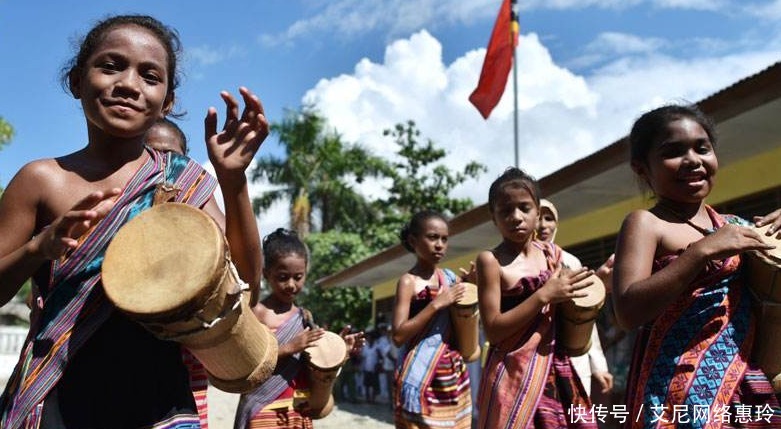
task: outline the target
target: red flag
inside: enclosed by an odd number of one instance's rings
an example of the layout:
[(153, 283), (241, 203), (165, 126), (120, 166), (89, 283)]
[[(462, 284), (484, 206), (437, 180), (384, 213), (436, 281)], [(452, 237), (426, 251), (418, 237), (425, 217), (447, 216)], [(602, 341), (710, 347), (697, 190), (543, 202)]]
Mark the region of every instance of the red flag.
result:
[(473, 91), (469, 98), (470, 102), (474, 105), (486, 120), (498, 103), (505, 89), (509, 73), (512, 66), (514, 49), (517, 42), (518, 28), (512, 13), (511, 0), (503, 0), (502, 4), (489, 41), (485, 58), (477, 88)]

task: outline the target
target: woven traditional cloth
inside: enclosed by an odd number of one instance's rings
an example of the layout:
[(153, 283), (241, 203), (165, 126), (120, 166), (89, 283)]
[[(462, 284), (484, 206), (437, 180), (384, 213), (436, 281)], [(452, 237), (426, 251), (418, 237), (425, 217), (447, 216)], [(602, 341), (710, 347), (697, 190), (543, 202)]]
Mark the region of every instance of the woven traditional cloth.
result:
[[(113, 316), (115, 309), (106, 298), (100, 282), (101, 267), (105, 251), (114, 234), (128, 221), (152, 205), (156, 186), (165, 182), (182, 189), (173, 200), (199, 207), (203, 206), (213, 193), (217, 182), (197, 164), (188, 158), (175, 154), (166, 154), (148, 149), (149, 157), (126, 185), (111, 211), (96, 226), (81, 237), (77, 248), (52, 264), (51, 277), (48, 284), (40, 285), (45, 304), (30, 331), (17, 365), (0, 400), (1, 428), (36, 427), (42, 415), (44, 400), (65, 374), (70, 360), (102, 325)], [(171, 428), (198, 427), (198, 416), (188, 415), (161, 416), (161, 421), (148, 421), (148, 426)], [(148, 410), (133, 410), (134, 404), (112, 404), (123, 411), (132, 414), (146, 414)], [(122, 427), (127, 422), (119, 422), (113, 427)], [(180, 354), (177, 365), (183, 365)]]
[[(313, 425), (311, 418), (303, 416), (294, 408), (294, 398), (297, 389), (307, 388), (307, 384), (305, 367), (300, 354), (296, 354), (279, 360), (272, 376), (250, 393), (241, 395), (236, 414), (234, 429), (265, 428), (309, 428)], [(274, 331), (279, 345), (286, 344), (306, 328), (304, 309), (294, 313)]]
[[(590, 404), (582, 384), (574, 371), (568, 356), (555, 350), (555, 305), (548, 305), (527, 325), (499, 343), (491, 345), (481, 379), (479, 412), (479, 427), (487, 429), (566, 428), (596, 428), (596, 424), (590, 409)], [(560, 262), (561, 250), (556, 244), (534, 241), (533, 245), (542, 250), (546, 256), (547, 267), (536, 276), (521, 278), (515, 285), (502, 289), (502, 312), (507, 311), (521, 303), (544, 285)], [(584, 410), (580, 418), (574, 418), (571, 412), (575, 407)]]
[[(452, 332), (449, 309), (439, 311), (421, 332), (400, 348), (395, 377), (396, 390), (395, 419), (397, 428), (470, 428), (472, 409), (469, 376), (463, 357), (459, 353), (450, 343)], [(425, 289), (412, 300), (410, 317), (413, 317), (439, 293), (447, 289), (456, 279), (455, 274), (448, 270), (437, 270), (438, 288), (430, 287)]]
[[(653, 321), (640, 329), (637, 339), (627, 387), (627, 400), (629, 415), (625, 426), (632, 429), (667, 428), (781, 427), (778, 402), (767, 379), (762, 372), (750, 364), (749, 358), (754, 338), (755, 322), (751, 307), (751, 296), (742, 276), (740, 256), (735, 256), (719, 261), (710, 261), (690, 285), (689, 289), (673, 302)], [(746, 225), (746, 221), (731, 215), (721, 216), (711, 208), (707, 208), (715, 230), (727, 223)], [(653, 271), (658, 271), (673, 262), (684, 250), (680, 250), (677, 254), (664, 256), (654, 262)]]

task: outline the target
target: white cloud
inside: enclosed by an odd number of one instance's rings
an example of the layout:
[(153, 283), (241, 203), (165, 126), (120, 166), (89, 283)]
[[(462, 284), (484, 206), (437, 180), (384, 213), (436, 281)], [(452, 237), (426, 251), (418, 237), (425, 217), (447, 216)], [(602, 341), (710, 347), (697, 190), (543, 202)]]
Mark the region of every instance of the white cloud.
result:
[(185, 59), (190, 62), (196, 63), (200, 65), (211, 65), (232, 58), (242, 56), (246, 54), (246, 50), (242, 47), (236, 46), (217, 48), (205, 45), (204, 45), (186, 49), (185, 54)]
[(259, 41), (266, 46), (281, 44), (289, 45), (299, 38), (307, 35), (324, 33), (346, 38), (354, 37), (380, 29), (391, 37), (405, 35), (426, 27), (432, 28), (443, 23), (468, 23), (495, 16), (501, 0), (339, 0), (335, 1), (323, 2), (324, 7), (310, 10), (310, 17), (296, 21), (284, 32), (276, 34), (264, 34), (259, 37)]
[(729, 2), (725, 0), (655, 0), (652, 2), (656, 7), (674, 9), (684, 9), (706, 11), (714, 11), (721, 10), (729, 6)]
[(658, 38), (643, 38), (630, 34), (614, 32), (606, 32), (600, 34), (597, 38), (586, 46), (586, 51), (606, 51), (617, 54), (622, 54), (645, 53), (656, 51), (667, 43), (663, 40)]
[(764, 20), (777, 20), (781, 18), (781, 0), (774, 0), (769, 2), (761, 4), (749, 4), (745, 5), (745, 10), (753, 16), (758, 17)]
[[(626, 36), (620, 36), (634, 43), (623, 55), (587, 75), (578, 75), (555, 63), (537, 35), (524, 35), (518, 46), (519, 70), (519, 134), (521, 167), (540, 178), (615, 141), (627, 133), (632, 121), (643, 111), (666, 102), (686, 100), (697, 101), (775, 62), (779, 51), (750, 52), (723, 57), (706, 55), (684, 59), (662, 56), (653, 52), (654, 44)], [(478, 181), (458, 189), (455, 196), (470, 196), (477, 204), (485, 201), (489, 183), (508, 166), (514, 163), (512, 75), (502, 100), (486, 122), (468, 101), (468, 96), (477, 84), (485, 49), (468, 52), (450, 64), (442, 63), (442, 45), (425, 30), (405, 39), (398, 40), (388, 45), (382, 64), (362, 59), (352, 73), (322, 80), (304, 96), (304, 102), (315, 102), (320, 110), (347, 141), (359, 142), (382, 156), (393, 156), (395, 146), (389, 138), (381, 136), (382, 130), (412, 118), (424, 136), (448, 151), (447, 164), (451, 169), (461, 169), (468, 161), (476, 160), (489, 166), (489, 172)], [(645, 51), (646, 55), (628, 55), (637, 51)]]

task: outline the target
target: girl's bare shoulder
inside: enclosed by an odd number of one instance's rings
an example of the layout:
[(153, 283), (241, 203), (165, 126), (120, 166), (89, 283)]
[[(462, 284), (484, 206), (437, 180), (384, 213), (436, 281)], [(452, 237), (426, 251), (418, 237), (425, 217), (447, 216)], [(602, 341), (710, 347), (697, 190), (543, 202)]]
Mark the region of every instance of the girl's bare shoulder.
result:
[(657, 230), (670, 222), (668, 222), (663, 220), (649, 210), (641, 209), (636, 209), (631, 212), (624, 218), (623, 225), (623, 229), (636, 229), (645, 230), (649, 232), (653, 230)]
[(14, 179), (18, 181), (22, 181), (26, 184), (37, 184), (51, 182), (56, 182), (59, 177), (64, 173), (64, 170), (56, 160), (51, 158), (34, 160), (26, 164), (19, 170)]

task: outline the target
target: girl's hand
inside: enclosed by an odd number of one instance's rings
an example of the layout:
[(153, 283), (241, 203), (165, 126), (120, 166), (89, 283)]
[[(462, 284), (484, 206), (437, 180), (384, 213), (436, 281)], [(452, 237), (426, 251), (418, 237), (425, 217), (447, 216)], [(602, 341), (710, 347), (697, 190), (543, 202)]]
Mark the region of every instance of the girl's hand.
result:
[(756, 226), (761, 227), (769, 224), (773, 224), (769, 228), (767, 232), (770, 235), (777, 233), (777, 238), (781, 239), (781, 208), (780, 208), (764, 216), (755, 216), (753, 220), (754, 220)]
[(222, 175), (231, 173), (244, 175), (244, 171), (250, 164), (261, 144), (269, 134), (269, 125), (265, 116), (263, 107), (258, 97), (245, 87), (240, 87), (239, 91), (244, 100), (245, 106), (244, 110), (239, 117), (239, 104), (233, 96), (226, 91), (220, 93), (226, 105), (226, 119), (221, 132), (217, 133), (217, 112), (215, 108), (209, 107), (204, 123), (205, 127), (205, 136), (209, 158), (213, 165), (218, 178)]
[(692, 244), (691, 247), (702, 254), (705, 260), (720, 260), (746, 251), (757, 250), (763, 252), (775, 247), (771, 245), (765, 244), (757, 232), (750, 228), (727, 224), (718, 229), (717, 231)]
[(455, 302), (462, 298), (465, 290), (465, 286), (461, 282), (450, 287), (446, 291), (440, 290), (439, 292), (431, 303), (437, 311), (448, 307)]
[(608, 372), (596, 372), (591, 375), (596, 382), (596, 384), (600, 386), (600, 393), (607, 393), (611, 391), (614, 385), (614, 379), (612, 374)]
[(116, 188), (106, 191), (98, 191), (90, 194), (77, 203), (67, 212), (56, 219), (47, 227), (42, 230), (33, 240), (36, 245), (37, 252), (44, 258), (48, 260), (55, 260), (77, 247), (79, 238), (105, 217), (113, 207), (115, 202), (114, 198), (121, 193), (121, 189)]
[(459, 281), (466, 282), (476, 284), (477, 278), (476, 266), (474, 261), (470, 261), (470, 266), (469, 271), (459, 266), (459, 270), (461, 274)]
[(606, 293), (610, 293), (612, 291), (613, 271), (615, 256), (615, 254), (611, 254), (609, 258), (599, 267), (595, 273), (602, 281), (605, 287)]
[(351, 326), (347, 325), (341, 330), (339, 334), (344, 340), (347, 345), (348, 353), (356, 353), (361, 350), (365, 343), (365, 339), (364, 332), (362, 331), (355, 333), (350, 334)]
[(305, 330), (296, 335), (291, 341), (286, 344), (289, 353), (292, 354), (298, 353), (304, 351), (305, 349), (314, 345), (316, 341), (323, 337), (325, 330), (321, 328), (312, 329), (307, 327)]
[(584, 281), (590, 276), (594, 274), (592, 271), (584, 267), (574, 270), (562, 270), (560, 266), (553, 273), (551, 277), (536, 293), (540, 294), (542, 301), (546, 304), (550, 303), (553, 304), (566, 301), (575, 298), (584, 297), (588, 295), (579, 291), (594, 283), (591, 281)]

